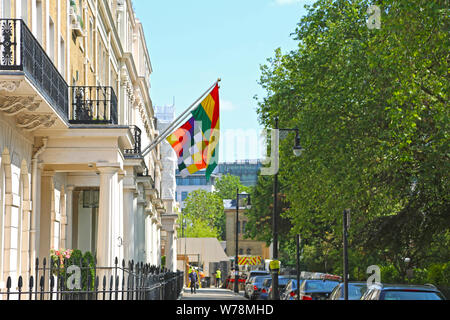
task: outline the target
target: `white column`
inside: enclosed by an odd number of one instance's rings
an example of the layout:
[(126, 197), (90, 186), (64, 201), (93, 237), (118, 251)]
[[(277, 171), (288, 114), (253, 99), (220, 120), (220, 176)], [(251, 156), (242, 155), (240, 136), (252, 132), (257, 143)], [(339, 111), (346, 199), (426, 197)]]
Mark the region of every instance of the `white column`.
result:
[(151, 231), (152, 245), (151, 251), (152, 253), (152, 257), (151, 261), (152, 265), (159, 265), (157, 262), (157, 245), (158, 247), (157, 238), (157, 218), (155, 214), (152, 218), (151, 222), (152, 222), (151, 228), (152, 232)]
[(118, 233), (116, 229), (116, 218), (118, 215), (118, 208), (117, 204), (119, 195), (118, 178), (118, 167), (110, 166), (101, 166), (97, 165), (97, 167), (100, 172), (100, 192), (99, 201), (98, 224), (97, 247), (97, 265), (103, 267), (110, 267), (114, 266), (115, 253), (117, 252), (116, 248), (120, 245), (120, 241)]
[(152, 224), (153, 208), (150, 194), (148, 193), (148, 189), (145, 189), (146, 193), (146, 197), (145, 218), (144, 216), (145, 224), (144, 228), (145, 248), (145, 263), (153, 265), (152, 264)]
[(123, 221), (124, 235), (124, 258), (126, 262), (131, 261), (134, 257), (134, 247), (133, 243), (134, 239), (134, 212), (133, 207), (134, 209), (135, 192), (135, 188), (124, 188), (124, 213), (123, 217), (124, 217)]
[(156, 265), (160, 266), (161, 264), (161, 247), (162, 243), (161, 240), (161, 232), (162, 226), (160, 222), (158, 220), (157, 227), (157, 252), (156, 261)]
[(67, 218), (66, 239), (66, 247), (70, 249), (74, 248), (73, 247), (72, 241), (73, 229), (73, 196), (74, 186), (67, 186), (66, 189), (66, 214)]
[(124, 257), (124, 248), (123, 244), (124, 234), (124, 228), (123, 224), (124, 214), (124, 188), (123, 177), (124, 179), (123, 173), (118, 175), (118, 190), (116, 198), (116, 205), (117, 211), (115, 217), (114, 229), (116, 234), (116, 239), (120, 239), (120, 243), (115, 247), (114, 255), (113, 256), (118, 258), (119, 264), (120, 266)]
[(176, 272), (177, 268), (177, 260), (176, 237), (176, 231), (178, 226), (176, 223), (179, 215), (171, 213), (173, 214), (161, 214), (161, 221), (163, 229), (167, 233), (167, 237), (165, 250), (166, 260), (166, 268), (171, 271)]
[(136, 261), (140, 262), (144, 262), (145, 256), (144, 258), (145, 244), (145, 224), (144, 226), (145, 220), (145, 214), (144, 214), (146, 202), (144, 198), (140, 197), (139, 196), (137, 204), (137, 210), (135, 218), (136, 237), (135, 240), (135, 251)]
[(174, 253), (173, 249), (174, 245), (174, 231), (166, 231), (167, 233), (167, 240), (165, 253), (166, 255), (166, 268), (170, 271), (174, 271)]

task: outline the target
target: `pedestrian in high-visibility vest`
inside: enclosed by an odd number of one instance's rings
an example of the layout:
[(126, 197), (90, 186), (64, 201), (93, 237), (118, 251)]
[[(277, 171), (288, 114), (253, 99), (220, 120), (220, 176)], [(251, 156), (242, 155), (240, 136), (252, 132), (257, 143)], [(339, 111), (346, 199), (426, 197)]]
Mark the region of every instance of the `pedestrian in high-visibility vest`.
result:
[(219, 268), (216, 272), (216, 287), (218, 288), (220, 287), (221, 275), (221, 271)]

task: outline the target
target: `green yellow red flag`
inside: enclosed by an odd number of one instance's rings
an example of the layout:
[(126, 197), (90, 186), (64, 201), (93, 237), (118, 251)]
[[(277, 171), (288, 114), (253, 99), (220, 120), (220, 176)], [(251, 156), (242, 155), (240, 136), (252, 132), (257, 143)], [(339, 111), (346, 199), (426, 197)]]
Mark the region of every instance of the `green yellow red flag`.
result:
[(178, 169), (183, 177), (201, 170), (206, 169), (206, 177), (208, 181), (218, 162), (218, 146), (220, 134), (219, 89), (218, 83), (212, 90), (191, 113), (192, 116), (166, 139), (175, 151), (178, 158)]

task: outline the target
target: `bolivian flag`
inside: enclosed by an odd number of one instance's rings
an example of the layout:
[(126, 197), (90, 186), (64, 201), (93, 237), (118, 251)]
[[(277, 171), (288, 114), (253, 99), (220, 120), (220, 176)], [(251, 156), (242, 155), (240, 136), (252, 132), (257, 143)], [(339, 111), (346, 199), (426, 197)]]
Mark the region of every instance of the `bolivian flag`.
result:
[(218, 147), (220, 132), (219, 109), (219, 86), (217, 84), (204, 100), (191, 112), (192, 116), (179, 128), (166, 139), (178, 155), (178, 169), (183, 177), (206, 168), (206, 178), (209, 179), (218, 162)]

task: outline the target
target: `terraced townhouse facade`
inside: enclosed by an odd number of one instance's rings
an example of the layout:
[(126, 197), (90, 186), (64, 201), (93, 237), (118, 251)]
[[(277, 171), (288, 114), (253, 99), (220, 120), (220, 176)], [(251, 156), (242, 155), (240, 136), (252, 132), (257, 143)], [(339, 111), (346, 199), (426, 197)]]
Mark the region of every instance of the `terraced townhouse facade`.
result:
[[(161, 150), (159, 146), (143, 158), (140, 150), (158, 135), (157, 123), (150, 95), (152, 67), (142, 25), (136, 17), (130, 0), (0, 0), (0, 254), (0, 288), (7, 277), (27, 276), (34, 270), (36, 258), (48, 258), (51, 249), (68, 248), (95, 253), (98, 266), (113, 266), (115, 258), (159, 265), (161, 260), (161, 233), (171, 232), (171, 244), (176, 237), (175, 219), (164, 219), (167, 209), (161, 198), (162, 178)], [(176, 265), (166, 267), (176, 270)], [(170, 246), (165, 245), (166, 254)]]

